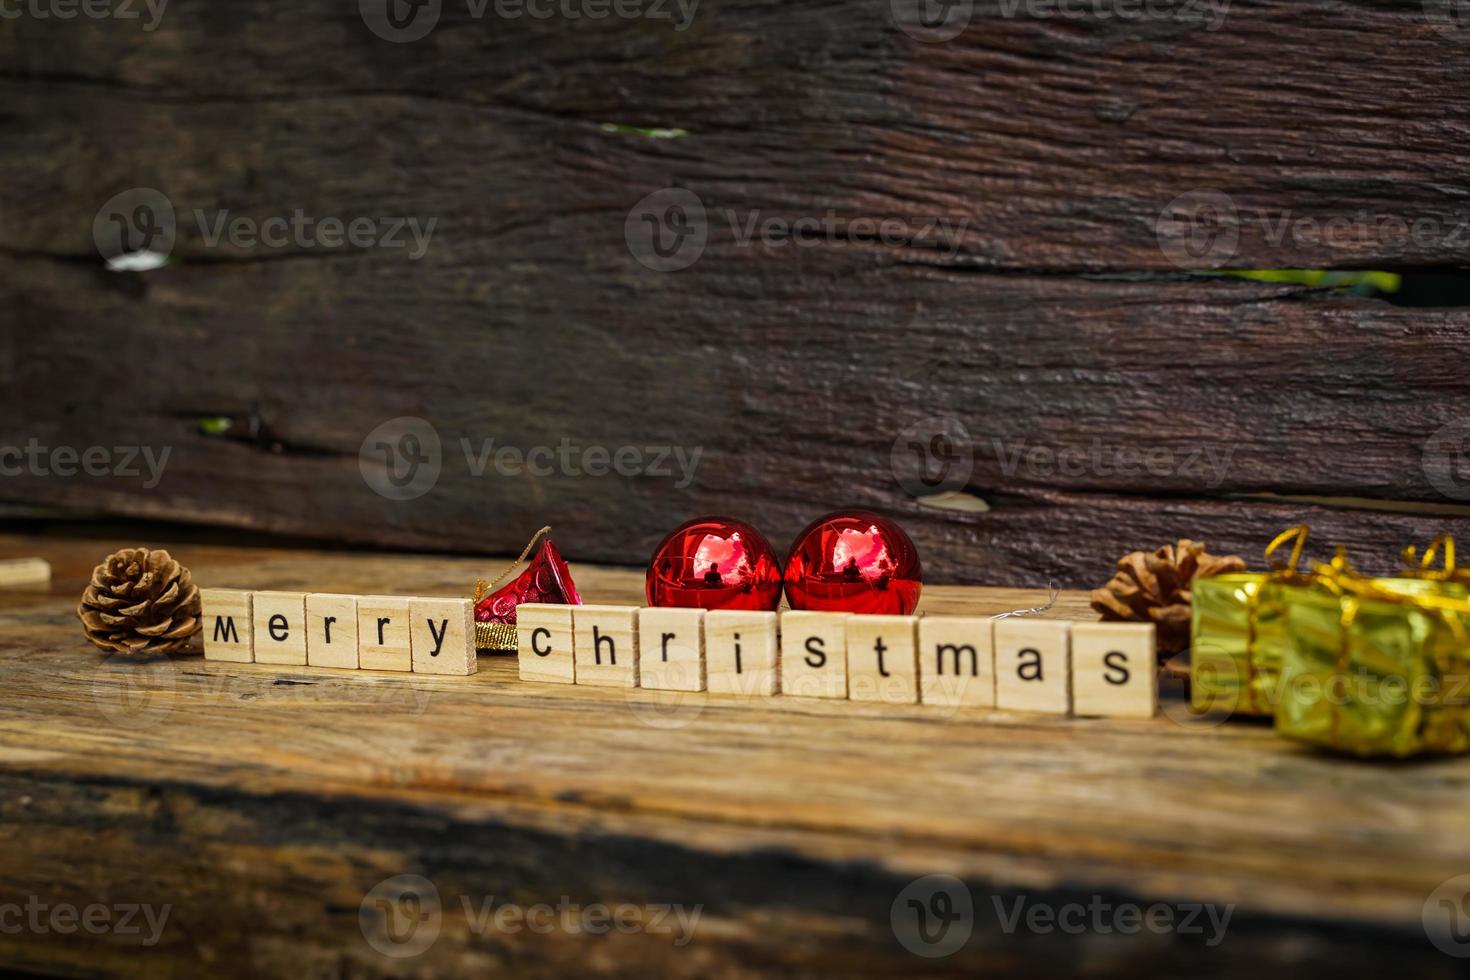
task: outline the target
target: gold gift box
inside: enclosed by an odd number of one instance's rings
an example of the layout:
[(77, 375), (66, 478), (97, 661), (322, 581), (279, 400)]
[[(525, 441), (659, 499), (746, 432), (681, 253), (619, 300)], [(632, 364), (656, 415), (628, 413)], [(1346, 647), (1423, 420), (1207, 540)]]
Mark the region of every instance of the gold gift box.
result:
[(1349, 575), (1326, 578), (1326, 587), (1284, 587), (1278, 596), (1286, 609), (1287, 652), (1281, 670), (1281, 697), (1274, 717), (1277, 733), (1319, 746), (1361, 756), (1408, 756), (1423, 753), (1459, 753), (1470, 747), (1470, 610), (1465, 584), (1425, 579), (1359, 579)]
[(1277, 689), (1288, 642), (1286, 608), (1281, 597), (1283, 586), (1272, 574), (1240, 573), (1195, 580), (1192, 589), (1193, 611), (1191, 627), (1191, 703), (1195, 712), (1220, 711), (1242, 715), (1271, 716), (1278, 698)]

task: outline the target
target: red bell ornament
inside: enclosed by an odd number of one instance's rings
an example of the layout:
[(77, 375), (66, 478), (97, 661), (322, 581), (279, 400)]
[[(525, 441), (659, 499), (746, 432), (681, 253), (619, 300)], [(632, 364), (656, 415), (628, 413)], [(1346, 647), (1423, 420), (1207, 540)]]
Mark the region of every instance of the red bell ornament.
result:
[[(539, 530), (517, 560), (493, 583), (478, 579), (474, 593), (476, 645), (479, 650), (515, 651), (517, 647), (516, 610), (521, 603), (543, 603), (581, 605), (581, 600), (566, 563), (549, 537), (550, 526)], [(492, 592), (502, 582), (524, 561), (544, 536), (545, 542), (525, 569), (515, 580)]]
[(760, 532), (745, 522), (721, 517), (705, 517), (682, 524), (665, 538), (654, 553), (647, 570), (646, 593), (649, 606), (737, 610), (775, 611), (782, 595), (780, 565), (774, 549)]
[(783, 578), (787, 601), (792, 609), (867, 614), (910, 614), (917, 608), (922, 586), (922, 571), (917, 549), (908, 535), (894, 522), (877, 514), (861, 511), (838, 511), (822, 517), (811, 523), (798, 537), (786, 561)]

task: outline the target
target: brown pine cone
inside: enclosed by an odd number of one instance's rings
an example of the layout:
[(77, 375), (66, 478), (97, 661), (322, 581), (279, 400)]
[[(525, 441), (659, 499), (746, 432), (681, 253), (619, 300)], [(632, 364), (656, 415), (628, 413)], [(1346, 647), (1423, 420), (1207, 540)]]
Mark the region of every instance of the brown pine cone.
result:
[(167, 551), (141, 548), (120, 550), (95, 568), (77, 611), (89, 640), (101, 649), (125, 654), (148, 655), (172, 653), (184, 648), (201, 627), (200, 595), (188, 569), (173, 559)]
[(1207, 553), (1203, 543), (1182, 539), (1175, 545), (1166, 545), (1154, 552), (1134, 552), (1118, 561), (1118, 571), (1105, 587), (1091, 591), (1091, 606), (1106, 621), (1154, 622), (1157, 627), (1157, 650), (1161, 660), (1174, 656), (1189, 647), (1192, 604), (1191, 583), (1195, 578), (1245, 571), (1245, 561), (1237, 556), (1214, 556)]

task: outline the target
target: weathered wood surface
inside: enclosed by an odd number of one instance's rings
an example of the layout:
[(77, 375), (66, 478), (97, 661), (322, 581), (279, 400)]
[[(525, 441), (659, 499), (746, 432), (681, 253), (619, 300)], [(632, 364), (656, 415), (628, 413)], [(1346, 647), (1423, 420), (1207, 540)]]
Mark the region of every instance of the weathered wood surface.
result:
[[(754, 519), (781, 548), (818, 512), (854, 503), (889, 511), (910, 527), (936, 580), (1095, 586), (1122, 552), (1184, 534), (1254, 556), (1273, 530), (1305, 518), (1379, 569), (1404, 545), (1462, 525), (1470, 488), (1458, 470), (1470, 401), (1464, 381), (1470, 314), (1181, 274), (1156, 241), (1160, 211), (1185, 191), (1224, 191), (1244, 215), (1233, 266), (1451, 266), (1470, 258), (1463, 187), (1470, 185), (1470, 39), (1433, 26), (1420, 3), (1235, 3), (1217, 31), (1182, 23), (1014, 16), (981, 2), (971, 28), (948, 44), (921, 44), (893, 25), (888, 3), (701, 3), (687, 32), (646, 21), (471, 20), (455, 2), (423, 42), (393, 46), (371, 35), (352, 6), (318, 1), (243, 9), (217, 2), (171, 6), (154, 33), (119, 21), (8, 20), (0, 31), (0, 151), (9, 162), (0, 207), (0, 444), (171, 448), (163, 481), (22, 475), (0, 481), (0, 501), (78, 512), (157, 517), (380, 545), (503, 553), (548, 521), (574, 558), (639, 563), (671, 526), (704, 511)], [(428, 252), (210, 247), (191, 213), (265, 218), (276, 215), (438, 221)], [(474, 476), (459, 441), (498, 446), (671, 446), (702, 453), (693, 477)], [(143, 185), (165, 191), (181, 221), (174, 266), (143, 274), (102, 272), (91, 238), (96, 209), (114, 193)], [(724, 216), (943, 218), (966, 228), (958, 249), (858, 243), (847, 229), (811, 246), (740, 244)], [(671, 183), (699, 194), (711, 217), (710, 246), (690, 269), (662, 274), (638, 264), (623, 238), (630, 207)], [(429, 496), (386, 502), (362, 482), (357, 452), (382, 420), (425, 417), (444, 441), (444, 472)], [(970, 466), (963, 511), (916, 502), (900, 434), (935, 432), (946, 418), (963, 424)], [(1369, 237), (1342, 248), (1267, 235), (1280, 220), (1359, 215), (1430, 221), (1439, 234), (1394, 247)], [(679, 138), (652, 139), (603, 124), (686, 129)], [(202, 417), (233, 419), (226, 437), (200, 435)]]
[[(138, 936), (0, 932), (0, 960), (15, 969), (158, 976), (464, 974), (734, 977), (784, 973), (817, 976), (939, 975), (1240, 976), (1454, 975), (1455, 964), (1426, 943), (1420, 912), (1433, 887), (1470, 867), (1470, 819), (1464, 808), (1470, 761), (1375, 765), (1316, 757), (1254, 724), (1207, 726), (1176, 712), (1149, 722), (1063, 720), (969, 710), (938, 720), (932, 710), (774, 699), (762, 707), (520, 683), (508, 658), (484, 658), (471, 679), (293, 670), (185, 659), (131, 665), (101, 659), (82, 642), (71, 609), (93, 561), (124, 542), (0, 537), (0, 553), (46, 554), (57, 570), (51, 591), (0, 595), (0, 902), (171, 904), (159, 943), (141, 949)], [(334, 555), (180, 544), (173, 549), (205, 585), (455, 594), (483, 568), (477, 560)], [(704, 907), (692, 943), (677, 948), (668, 936), (474, 933), (460, 908), (494, 895), (496, 903), (682, 903)], [(994, 902), (1055, 906), (1093, 901), (1235, 904), (1224, 941), (1206, 948), (1200, 937), (1003, 932)], [(934, 961), (912, 956), (893, 937), (890, 906), (911, 879), (934, 872), (960, 876), (976, 898), (974, 932), (960, 953)], [(358, 909), (374, 884), (401, 873), (431, 878), (445, 904), (439, 940), (417, 959), (388, 959), (363, 940)], [(925, 610), (987, 612), (1040, 600), (1037, 592), (950, 588), (928, 593)], [(637, 601), (638, 573), (574, 567), (589, 600)], [(1083, 616), (1080, 596), (1066, 595), (1058, 614)]]

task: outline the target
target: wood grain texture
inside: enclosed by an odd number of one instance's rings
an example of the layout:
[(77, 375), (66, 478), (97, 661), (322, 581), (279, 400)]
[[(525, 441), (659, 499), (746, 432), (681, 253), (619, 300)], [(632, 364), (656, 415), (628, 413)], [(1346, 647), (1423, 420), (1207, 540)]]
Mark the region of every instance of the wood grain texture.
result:
[[(1162, 970), (1204, 976), (1378, 976), (1391, 966), (1425, 976), (1452, 976), (1453, 962), (1430, 949), (1419, 924), (1423, 900), (1440, 881), (1467, 868), (1466, 759), (1390, 767), (1320, 758), (1250, 724), (1209, 727), (1170, 714), (1148, 721), (1048, 719), (961, 708), (937, 724), (929, 708), (778, 698), (749, 703), (662, 692), (623, 692), (521, 682), (510, 658), (485, 658), (475, 677), (307, 671), (182, 659), (136, 664), (101, 659), (82, 642), (68, 611), (93, 562), (123, 542), (0, 537), (0, 549), (45, 553), (57, 568), (52, 593), (0, 596), (0, 648), (7, 696), (0, 706), (0, 902), (171, 904), (160, 942), (144, 949), (135, 935), (0, 934), (0, 960), (17, 969), (160, 976), (279, 974), (426, 975), (492, 969), (524, 975), (739, 977), (775, 973), (838, 976), (1076, 973), (1117, 978)], [(445, 593), (483, 570), (473, 561), (170, 545), (204, 585)], [(1225, 941), (1209, 949), (1194, 937), (1004, 933), (992, 901), (1056, 904), (1104, 901), (1236, 903)], [(492, 895), (502, 902), (699, 903), (704, 915), (687, 947), (650, 934), (600, 937), (473, 932), (459, 908)], [(976, 930), (963, 950), (944, 960), (920, 960), (895, 942), (889, 911), (900, 891), (917, 875), (957, 874), (976, 896)], [(362, 939), (358, 907), (374, 884), (403, 873), (433, 880), (446, 908), (440, 938), (417, 960), (384, 958)], [(954, 589), (935, 595), (934, 609), (982, 614), (1037, 601), (1036, 593)], [(593, 601), (637, 602), (638, 574), (576, 566), (578, 582)], [(1068, 593), (1060, 612), (1086, 608)]]
[[(1004, 15), (1000, 3), (978, 2), (971, 28), (947, 44), (922, 44), (894, 25), (888, 3), (704, 0), (686, 31), (646, 21), (472, 20), (456, 2), (424, 42), (393, 46), (371, 35), (353, 7), (316, 0), (244, 12), (219, 2), (172, 6), (155, 32), (117, 21), (18, 19), (0, 37), (0, 144), (12, 176), (0, 186), (0, 307), (15, 329), (0, 332), (0, 444), (169, 448), (161, 479), (23, 474), (0, 481), (4, 504), (225, 525), (364, 544), (493, 553), (518, 550), (529, 531), (550, 521), (574, 558), (637, 564), (672, 525), (704, 511), (751, 518), (781, 547), (817, 512), (856, 503), (894, 513), (919, 540), (932, 581), (1096, 586), (1119, 554), (1186, 534), (1253, 557), (1275, 529), (1306, 519), (1371, 567), (1463, 520), (1470, 492), (1460, 475), (1470, 314), (1183, 274), (1157, 244), (1159, 214), (1181, 192), (1226, 192), (1242, 215), (1233, 265), (1245, 267), (1455, 267), (1470, 258), (1462, 189), (1470, 180), (1466, 41), (1431, 24), (1421, 3), (1238, 1), (1216, 31), (1181, 23)], [(260, 221), (300, 210), (312, 218), (436, 221), (428, 251), (210, 246), (201, 228), (228, 216)], [(102, 272), (91, 238), (96, 210), (115, 192), (156, 186), (180, 217), (174, 265), (146, 274)], [(388, 502), (363, 483), (356, 456), (377, 424), (403, 415), (428, 419), (443, 440), (444, 470), (429, 496)], [(629, 253), (624, 222), (643, 195), (674, 185), (698, 194), (712, 220), (704, 257), (681, 273), (652, 272)], [(659, 476), (475, 473), (488, 440), (491, 447), (677, 447), (698, 465)], [(1394, 246), (1371, 235), (1344, 248), (1269, 237), (1280, 221), (1358, 215), (1428, 221), (1439, 234)], [(963, 495), (919, 503), (904, 437), (943, 429), (963, 425)], [(848, 223), (856, 218), (943, 219), (966, 229), (957, 249), (867, 242)], [(826, 217), (838, 226), (814, 244), (741, 243), (748, 219)], [(684, 129), (678, 138), (648, 139), (628, 126)], [(230, 423), (223, 437), (200, 433), (204, 418)]]

